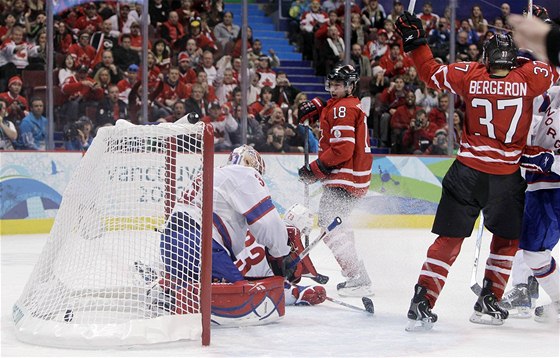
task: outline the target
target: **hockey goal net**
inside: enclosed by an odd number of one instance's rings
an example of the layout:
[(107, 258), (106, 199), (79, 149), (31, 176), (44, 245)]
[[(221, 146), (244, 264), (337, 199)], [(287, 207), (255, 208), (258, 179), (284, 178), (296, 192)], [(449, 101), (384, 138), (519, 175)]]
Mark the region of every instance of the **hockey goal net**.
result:
[[(121, 120), (113, 127), (100, 128), (94, 141), (80, 163), (64, 193), (62, 203), (45, 246), (22, 295), (12, 308), (17, 338), (35, 344), (70, 347), (105, 347), (166, 342), (184, 339), (201, 339), (203, 344), (209, 344), (210, 310), (213, 152), (212, 128), (202, 123), (192, 124), (185, 120), (157, 125), (134, 125)], [(203, 195), (197, 195), (193, 207), (199, 208), (189, 219), (177, 221), (184, 227), (168, 224), (174, 206), (183, 189), (198, 186)], [(182, 286), (190, 294), (179, 303), (162, 289), (162, 279)], [(187, 250), (179, 240), (162, 240), (163, 235), (173, 238), (180, 229), (191, 234)], [(172, 275), (181, 275), (180, 281)]]

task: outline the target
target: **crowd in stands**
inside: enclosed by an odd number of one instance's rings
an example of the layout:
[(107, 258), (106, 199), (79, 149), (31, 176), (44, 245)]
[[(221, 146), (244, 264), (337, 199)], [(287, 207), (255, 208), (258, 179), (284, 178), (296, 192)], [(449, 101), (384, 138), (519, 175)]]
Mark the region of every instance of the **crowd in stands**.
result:
[[(56, 13), (54, 19), (55, 87), (55, 129), (65, 133), (67, 149), (86, 150), (98, 127), (115, 124), (117, 119), (126, 119), (134, 123), (172, 122), (191, 112), (198, 113), (200, 120), (214, 124), (216, 151), (228, 151), (241, 143), (241, 33), (223, 0), (149, 0), (148, 72), (149, 110), (146, 118), (141, 118), (142, 39), (140, 21), (143, 5), (112, 0), (79, 4)], [(461, 98), (455, 101), (454, 127), (450, 132), (447, 126), (447, 110), (451, 96), (427, 88), (419, 79), (410, 59), (402, 50), (402, 41), (395, 32), (394, 21), (405, 10), (401, 1), (395, 0), (388, 12), (375, 0), (363, 0), (351, 6), (351, 61), (362, 77), (356, 95), (369, 98), (370, 108), (368, 124), (376, 146), (390, 148), (392, 153), (446, 154), (448, 137), (458, 147), (463, 117)], [(44, 149), (46, 140), (45, 93), (24, 83), (26, 71), (46, 69), (46, 20), (44, 0), (7, 0), (0, 3), (0, 138), (2, 149)], [(247, 143), (264, 152), (302, 152), (306, 130), (311, 151), (317, 151), (319, 129), (297, 126), (298, 104), (307, 99), (306, 95), (292, 85), (286, 73), (277, 70), (281, 60), (272, 49), (263, 54), (262, 41), (253, 37), (248, 26), (249, 89), (248, 94)], [(289, 40), (301, 49), (303, 58), (312, 60), (317, 75), (324, 76), (344, 58), (345, 45), (343, 37), (344, 0), (295, 0), (290, 7)], [(472, 6), (471, 17), (457, 21), (457, 60), (479, 61), (483, 41), (497, 31), (507, 31), (508, 4), (502, 4), (502, 16), (487, 22), (479, 5)], [(419, 16), (425, 25), (433, 52), (443, 64), (449, 60), (450, 12), (435, 14), (429, 1), (424, 1)]]

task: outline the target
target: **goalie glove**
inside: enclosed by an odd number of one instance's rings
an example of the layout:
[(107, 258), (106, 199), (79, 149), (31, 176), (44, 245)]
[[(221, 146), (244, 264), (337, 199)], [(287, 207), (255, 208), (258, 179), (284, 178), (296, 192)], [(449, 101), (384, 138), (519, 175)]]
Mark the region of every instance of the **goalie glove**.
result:
[(298, 124), (304, 123), (306, 122), (310, 125), (318, 121), (321, 113), (326, 104), (321, 98), (316, 97), (310, 101), (305, 101), (301, 103), (298, 107)]
[(279, 276), (283, 276), (286, 280), (290, 281), (295, 280), (294, 273), (298, 265), (293, 263), (293, 260), (289, 254), (283, 257), (269, 257), (269, 263), (274, 275)]
[(304, 166), (299, 169), (298, 173), (301, 181), (307, 184), (311, 184), (316, 182), (316, 181), (324, 179), (330, 172), (319, 159), (314, 161), (308, 166)]
[(551, 150), (546, 149), (538, 146), (526, 146), (522, 155), (520, 159), (520, 165), (524, 168), (529, 171), (541, 173), (547, 173), (551, 171), (554, 161), (554, 156)]
[(396, 30), (398, 34), (402, 37), (403, 41), (403, 48), (405, 52), (409, 52), (414, 50), (424, 44), (427, 44), (426, 35), (422, 22), (419, 18), (405, 11), (401, 16), (399, 16), (396, 22)]

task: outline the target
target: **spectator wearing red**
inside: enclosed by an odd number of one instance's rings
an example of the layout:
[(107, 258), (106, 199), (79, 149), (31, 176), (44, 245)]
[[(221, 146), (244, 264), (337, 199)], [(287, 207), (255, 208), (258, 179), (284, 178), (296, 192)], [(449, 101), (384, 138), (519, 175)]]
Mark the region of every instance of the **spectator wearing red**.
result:
[(213, 53), (217, 51), (217, 47), (213, 39), (202, 33), (202, 21), (200, 17), (192, 17), (190, 20), (190, 33), (189, 37), (195, 40), (198, 47), (205, 51), (210, 51)]
[(5, 16), (4, 21), (4, 25), (0, 25), (0, 44), (2, 43), (9, 38), (10, 34), (11, 34), (11, 30), (16, 23), (16, 19), (13, 14), (9, 13), (8, 12)]
[(404, 133), (408, 130), (411, 122), (415, 120), (417, 111), (423, 108), (415, 106), (416, 97), (413, 91), (407, 91), (405, 97), (405, 103), (397, 107), (394, 113), (392, 114), (390, 122), (391, 130), (391, 154), (404, 154), (402, 143)]
[(135, 64), (131, 64), (127, 70), (124, 78), (117, 83), (117, 86), (119, 90), (119, 99), (123, 101), (124, 103), (128, 105), (128, 99), (133, 86), (135, 85), (138, 79), (139, 66)]
[(447, 93), (441, 93), (438, 98), (438, 107), (432, 108), (428, 115), (429, 121), (435, 125), (436, 125), (438, 129), (443, 127), (447, 125), (447, 119), (449, 104), (449, 97)]
[[(130, 29), (131, 47), (131, 49), (141, 53), (142, 49), (143, 40), (142, 39), (140, 25), (138, 22), (132, 22)], [(148, 39), (148, 49), (152, 48), (151, 42)]]
[(252, 103), (249, 107), (249, 113), (253, 115), (258, 122), (262, 123), (267, 122), (273, 112), (275, 108), (279, 107), (276, 103), (272, 101), (272, 90), (269, 86), (264, 86), (261, 91), (260, 101)]
[(406, 153), (415, 154), (424, 154), (433, 141), (435, 134), (438, 128), (434, 124), (429, 122), (428, 117), (425, 110), (421, 109), (417, 111), (415, 119), (411, 121), (408, 130), (404, 133), (403, 140), (403, 147)]
[(61, 85), (61, 89), (64, 95), (66, 95), (66, 102), (63, 108), (63, 112), (66, 117), (71, 119), (78, 118), (84, 113), (85, 106), (89, 103), (95, 104), (103, 98), (104, 92), (95, 80), (88, 75), (89, 69), (86, 65), (80, 65), (75, 74), (66, 78), (65, 82)]
[(119, 99), (119, 88), (115, 85), (110, 85), (108, 89), (108, 93), (99, 104), (96, 116), (96, 121), (98, 127), (109, 125), (114, 125), (118, 119), (128, 119), (128, 114), (127, 105), (123, 101)]
[[(208, 84), (206, 72), (202, 71), (198, 71), (195, 84), (199, 84), (202, 86), (204, 93), (204, 98), (207, 103), (210, 103), (217, 100), (216, 92), (214, 86)], [(187, 92), (187, 97), (191, 97), (190, 96), (192, 92), (192, 88), (194, 84), (186, 84)]]
[(78, 65), (84, 65), (88, 67), (88, 68), (92, 68), (94, 64), (93, 63), (96, 56), (96, 51), (89, 43), (90, 37), (89, 33), (85, 31), (81, 31), (79, 35), (78, 42), (74, 44), (69, 47), (68, 53), (75, 55)]
[(6, 103), (7, 115), (7, 119), (15, 123), (19, 123), (27, 114), (29, 110), (29, 108), (27, 99), (23, 96), (21, 94), (23, 83), (19, 76), (14, 76), (9, 79), (8, 84), (8, 91), (0, 93), (0, 98)]
[(180, 79), (182, 83), (187, 84), (193, 84), (197, 82), (197, 73), (192, 67), (189, 54), (184, 51), (179, 54), (178, 59), (178, 65), (180, 73)]
[(88, 32), (86, 33), (92, 34), (97, 31), (101, 29), (101, 26), (103, 19), (98, 15), (97, 10), (95, 3), (91, 2), (83, 5), (84, 11), (84, 15), (80, 16), (76, 21), (75, 26), (78, 30)]
[[(148, 86), (150, 91), (154, 91), (164, 76), (159, 67), (155, 65), (156, 61), (155, 62), (155, 57), (152, 51), (148, 51), (147, 61), (148, 69)], [(141, 70), (140, 72), (140, 79), (141, 77)]]
[(12, 63), (17, 68), (18, 72), (26, 68), (29, 64), (29, 57), (37, 57), (39, 54), (39, 46), (31, 44), (25, 41), (25, 29), (21, 26), (17, 24), (13, 26), (10, 37), (0, 45), (0, 68), (1, 68), (8, 63)]
[(178, 67), (171, 67), (168, 74), (164, 78), (161, 91), (155, 99), (155, 102), (158, 108), (158, 112), (156, 114), (155, 118), (165, 117), (172, 113), (172, 105), (179, 100), (187, 98), (186, 86), (179, 80), (180, 74)]
[[(233, 48), (231, 56), (234, 58), (241, 57), (242, 47), (242, 31), (243, 33), (242, 29), (238, 34), (238, 35), (235, 41), (234, 48)], [(249, 55), (252, 51), (253, 41), (253, 37), (252, 28), (248, 25), (246, 29), (247, 33), (247, 54)]]
[(338, 20), (338, 16), (336, 10), (331, 10), (328, 14), (327, 21), (322, 23), (321, 24), (315, 33), (315, 40), (316, 45), (323, 43), (327, 39), (329, 27), (336, 26), (339, 32), (339, 34), (343, 34), (344, 32), (343, 26), (341, 24)]
[(385, 70), (385, 76), (389, 77), (393, 77), (397, 75), (405, 75), (409, 67), (413, 66), (413, 63), (410, 57), (403, 53), (402, 53), (400, 44), (395, 43), (390, 45), (390, 50), (381, 58), (379, 62), (379, 66)]
[(186, 34), (184, 26), (179, 22), (178, 12), (174, 11), (170, 11), (168, 15), (168, 20), (162, 24), (161, 29), (161, 37), (169, 43), (174, 49), (178, 49), (175, 43), (183, 38)]

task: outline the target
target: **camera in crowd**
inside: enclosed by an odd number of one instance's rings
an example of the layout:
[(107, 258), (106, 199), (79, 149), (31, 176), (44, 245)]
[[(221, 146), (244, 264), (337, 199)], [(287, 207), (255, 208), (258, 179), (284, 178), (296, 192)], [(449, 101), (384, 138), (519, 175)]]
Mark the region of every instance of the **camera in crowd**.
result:
[(85, 125), (89, 124), (92, 125), (92, 123), (90, 119), (86, 116), (81, 116), (77, 121), (67, 124), (64, 128), (64, 138), (69, 141), (80, 136), (80, 132), (81, 130), (83, 134), (83, 130), (85, 126)]

